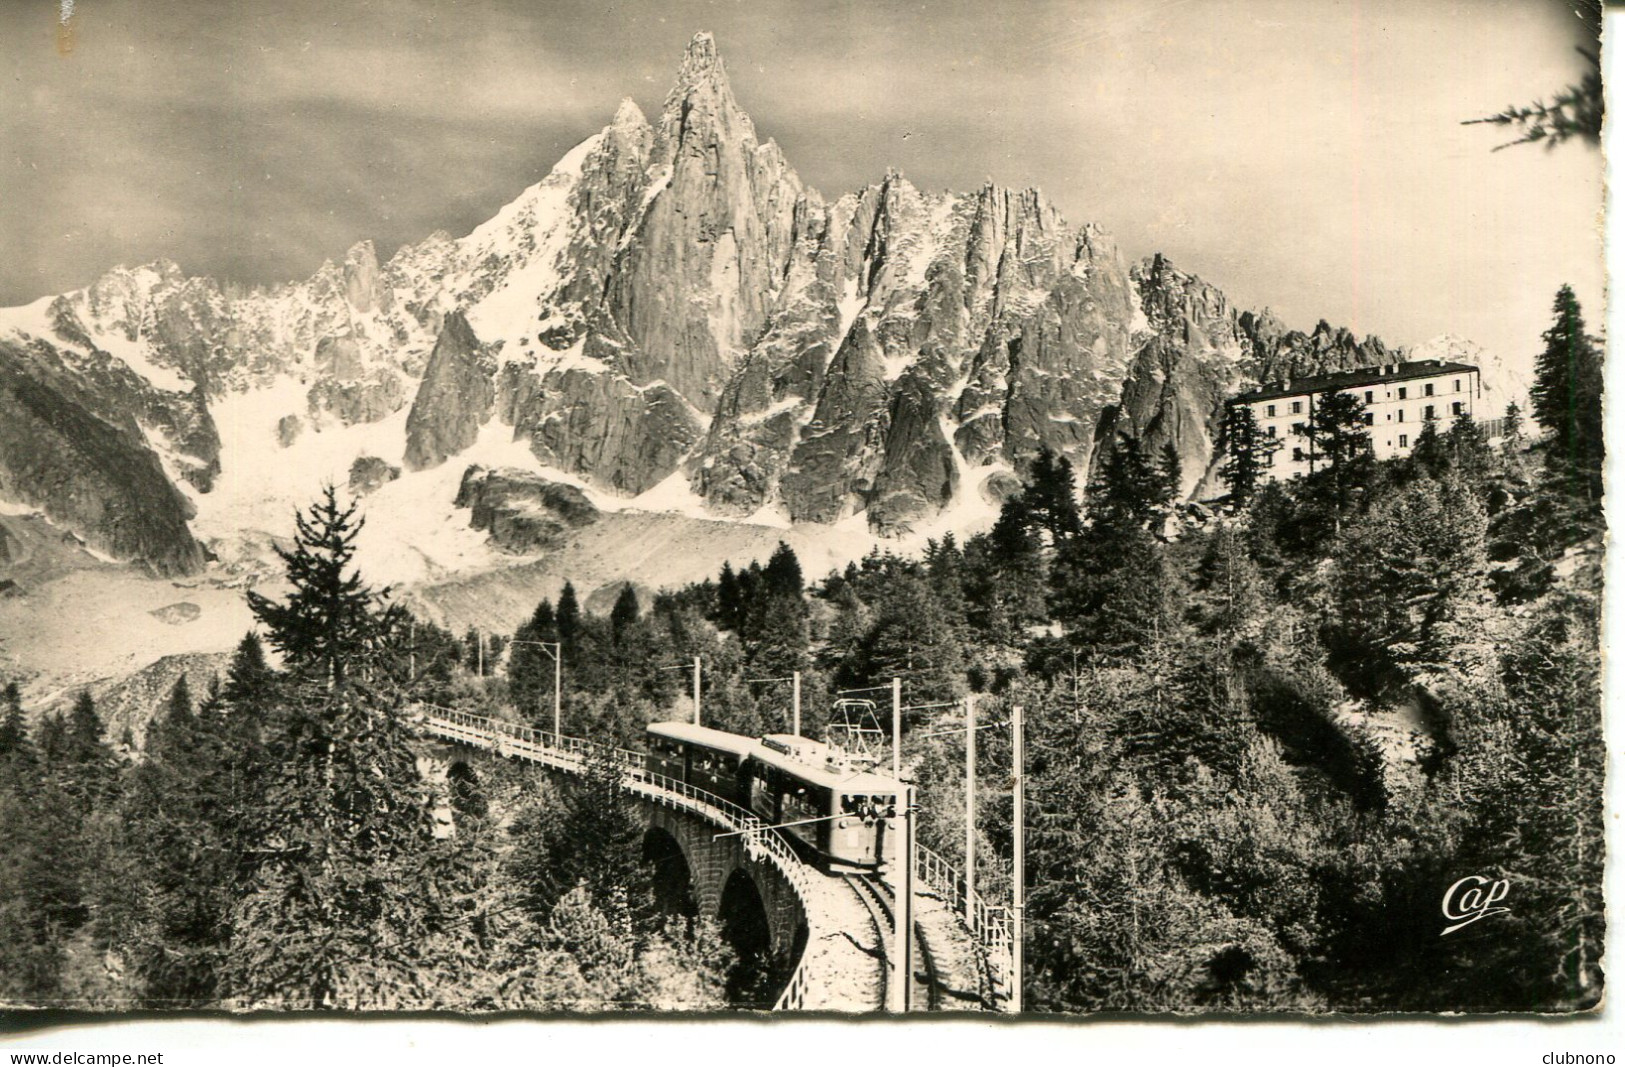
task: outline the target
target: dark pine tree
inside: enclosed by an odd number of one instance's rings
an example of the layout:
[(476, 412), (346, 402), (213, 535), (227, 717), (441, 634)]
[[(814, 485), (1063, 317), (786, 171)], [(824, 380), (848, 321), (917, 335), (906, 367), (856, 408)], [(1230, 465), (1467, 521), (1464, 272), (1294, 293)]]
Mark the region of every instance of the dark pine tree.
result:
[(1231, 500), (1238, 505), (1246, 503), (1267, 479), (1267, 469), (1273, 462), (1273, 455), (1284, 445), (1281, 440), (1261, 432), (1250, 404), (1236, 403), (1227, 410), (1224, 434), (1227, 459), (1220, 470), (1220, 476), (1229, 488)]
[(776, 547), (762, 573), (766, 591), (772, 595), (800, 598), (804, 589), (803, 572), (795, 553), (787, 544), (781, 541)]
[(1554, 324), (1542, 335), (1546, 346), (1536, 360), (1535, 381), (1530, 391), (1534, 419), (1551, 436), (1546, 450), (1550, 464), (1561, 473), (1572, 491), (1594, 499), (1600, 494), (1604, 443), (1602, 416), (1602, 356), (1596, 340), (1588, 335), (1579, 304), (1568, 284), (1561, 287), (1553, 303)]
[(635, 588), (628, 582), (623, 587), (612, 607), (610, 618), (612, 642), (618, 648), (641, 619), (641, 610)]
[(548, 923), (563, 897), (584, 886), (594, 905), (604, 912), (621, 933), (640, 937), (651, 931), (657, 913), (650, 871), (643, 861), (644, 828), (632, 810), (623, 791), (621, 770), (605, 756), (589, 758), (586, 773), (556, 797), (543, 797), (521, 809), (510, 832), (515, 844), (512, 863), (524, 907), (537, 922)]
[(277, 549), (294, 589), (285, 603), (278, 603), (252, 591), (248, 595), (250, 608), (267, 630), (270, 641), (289, 669), (319, 677), (335, 688), (344, 682), (351, 663), (361, 657), (377, 636), (377, 606), (387, 590), (372, 590), (351, 567), (356, 538), (365, 522), (358, 515), (355, 501), (341, 508), (332, 485), (324, 487), (322, 498), (306, 512), (296, 515), (297, 531), (293, 550)]
[(1451, 465), (1448, 449), (1439, 431), (1437, 418), (1424, 418), (1422, 429), (1418, 434), (1409, 458), (1413, 468), (1430, 477), (1440, 477)]
[(60, 756), (54, 769), (63, 788), (80, 803), (85, 812), (103, 803), (117, 790), (118, 766), (113, 751), (105, 739), (105, 728), (89, 691), (82, 691), (76, 700), (65, 725), (61, 741)]
[(1076, 478), (1071, 462), (1065, 457), (1057, 454), (1046, 445), (1042, 447), (1030, 466), (1028, 482), (1024, 495), (1024, 503), (1027, 510), (1026, 520), (1032, 528), (1046, 532), (1051, 545), (1058, 545), (1081, 532), (1082, 526), (1077, 500)]
[(553, 604), (545, 597), (538, 604), (531, 617), (517, 629), (508, 665), (509, 697), (517, 708), (535, 715), (537, 723), (551, 730), (555, 666), (553, 658), (558, 649), (543, 646), (558, 643), (558, 633)]
[(1162, 487), (1162, 503), (1167, 504), (1177, 501), (1181, 495), (1183, 478), (1182, 474), (1183, 462), (1172, 440), (1164, 443), (1158, 454), (1158, 472)]
[(555, 623), (559, 641), (567, 657), (572, 659), (579, 650), (583, 627), (582, 612), (574, 585), (567, 580), (559, 596), (555, 613)]
[(32, 763), (34, 758), (33, 746), (28, 734), (19, 688), (15, 682), (9, 682), (0, 696), (0, 763), (9, 763), (15, 767), (17, 761)]
[(744, 605), (738, 577), (729, 562), (725, 562), (719, 575), (717, 590), (717, 602), (716, 621), (721, 628), (737, 631), (743, 617)]
[(1516, 402), (1509, 402), (1504, 413), (1504, 421), (1503, 440), (1510, 446), (1521, 442), (1523, 437), (1523, 414)]
[(356, 524), (353, 508), (339, 510), (330, 487), (300, 526), (297, 548), (283, 555), (292, 591), (282, 604), (255, 597), (252, 606), (293, 673), (278, 683), (265, 743), (265, 771), (240, 828), (244, 862), (231, 915), (231, 938), (220, 975), (223, 994), (241, 1003), (312, 1009), (391, 1007), (421, 1003), (425, 941), (439, 930), (447, 909), (455, 906), (434, 836), (434, 820), (406, 719), (397, 669), (399, 617), (350, 565)]
[(1138, 651), (1164, 631), (1171, 620), (1170, 575), (1163, 552), (1149, 528), (1165, 498), (1166, 485), (1138, 445), (1131, 439), (1119, 439), (1106, 457), (1090, 490), (1090, 524), (1087, 534), (1062, 547), (1050, 573), (1050, 612), (1068, 628), (1073, 644), (1098, 653), (1122, 654)]
[(186, 677), (180, 676), (164, 709), (149, 726), (143, 761), (130, 770), (119, 808), (115, 841), (125, 866), (99, 903), (101, 926), (135, 973), (143, 1002), (154, 1007), (207, 1007), (216, 1002), (216, 979), (230, 933), (230, 911), (237, 891), (236, 874), (241, 855), (234, 833), (239, 808), (228, 767), (240, 751), (219, 716), (203, 716), (194, 710)]
[(1490, 450), (1484, 434), (1471, 414), (1464, 409), (1454, 417), (1449, 431), (1445, 436), (1445, 446), (1449, 456), (1451, 467), (1472, 485), (1481, 485), (1488, 472), (1490, 460)]
[(1308, 482), (1312, 490), (1324, 498), (1330, 509), (1334, 535), (1341, 533), (1344, 516), (1355, 492), (1368, 481), (1373, 461), (1368, 427), (1365, 422), (1365, 404), (1355, 393), (1337, 392), (1318, 397), (1307, 422), (1294, 426), (1294, 433), (1307, 439), (1311, 447), (1312, 469)]
[(1089, 490), (1089, 513), (1093, 527), (1105, 524), (1122, 527), (1133, 526), (1148, 527), (1156, 516), (1158, 507), (1166, 501), (1166, 483), (1143, 450), (1139, 442), (1129, 438), (1118, 438), (1107, 453)]
[(788, 545), (780, 541), (766, 567), (749, 571), (750, 580), (741, 584), (740, 593), (743, 602), (743, 616), (737, 630), (745, 655), (745, 665), (749, 673), (758, 677), (783, 677), (807, 667), (810, 638), (807, 605), (803, 595), (803, 577), (799, 561)]
[(1044, 585), (1047, 570), (1041, 544), (1024, 492), (1004, 500), (998, 520), (986, 538), (974, 538), (967, 553), (987, 562), (987, 566), (972, 567), (973, 579), (969, 593), (974, 615), (991, 638), (1014, 643), (1021, 628), (1041, 621), (1045, 616)]

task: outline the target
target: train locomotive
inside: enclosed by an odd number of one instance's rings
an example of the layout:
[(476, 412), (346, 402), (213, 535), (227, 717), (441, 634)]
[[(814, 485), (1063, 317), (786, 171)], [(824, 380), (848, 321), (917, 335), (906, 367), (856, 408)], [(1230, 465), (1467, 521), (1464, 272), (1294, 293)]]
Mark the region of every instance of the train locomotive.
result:
[(871, 870), (880, 869), (895, 858), (897, 833), (893, 818), (903, 789), (894, 778), (844, 761), (825, 744), (792, 735), (767, 735), (759, 740), (688, 723), (664, 722), (647, 726), (647, 773), (675, 779), (747, 809), (767, 824), (777, 826), (797, 847), (829, 866)]

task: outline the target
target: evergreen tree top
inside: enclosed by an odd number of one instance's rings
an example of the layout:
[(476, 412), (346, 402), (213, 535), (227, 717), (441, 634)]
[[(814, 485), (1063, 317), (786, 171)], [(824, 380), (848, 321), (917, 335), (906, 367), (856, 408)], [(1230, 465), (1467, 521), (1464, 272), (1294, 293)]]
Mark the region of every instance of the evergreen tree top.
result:
[(280, 604), (251, 591), (248, 598), (251, 610), (266, 628), (268, 638), (288, 666), (297, 671), (321, 673), (331, 685), (343, 682), (351, 662), (364, 654), (379, 636), (382, 610), (389, 589), (373, 589), (351, 565), (355, 552), (355, 540), (364, 524), (355, 501), (341, 507), (334, 486), (327, 485), (320, 498), (307, 512), (296, 515), (297, 532), (293, 549), (276, 548), (293, 589), (286, 601)]
[(801, 597), (804, 585), (802, 569), (794, 552), (787, 543), (780, 541), (771, 556), (767, 566), (762, 572), (770, 592), (787, 596)]

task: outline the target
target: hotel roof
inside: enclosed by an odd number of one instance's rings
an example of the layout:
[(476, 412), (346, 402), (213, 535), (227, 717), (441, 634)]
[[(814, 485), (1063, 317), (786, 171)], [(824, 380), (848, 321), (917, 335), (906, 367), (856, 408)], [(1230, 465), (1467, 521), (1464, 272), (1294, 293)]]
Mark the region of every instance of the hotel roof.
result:
[(1472, 365), (1436, 360), (1425, 360), (1378, 366), (1294, 379), (1282, 385), (1270, 386), (1234, 397), (1230, 403), (1251, 402), (1352, 388), (1434, 376), (1451, 373), (1477, 372), (1478, 368)]

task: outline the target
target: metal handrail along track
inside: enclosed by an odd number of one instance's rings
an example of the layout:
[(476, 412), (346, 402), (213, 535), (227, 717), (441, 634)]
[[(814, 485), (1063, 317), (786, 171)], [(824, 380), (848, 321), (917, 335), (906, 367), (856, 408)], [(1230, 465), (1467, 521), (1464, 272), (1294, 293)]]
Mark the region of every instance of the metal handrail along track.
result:
[[(807, 913), (812, 887), (806, 867), (782, 836), (742, 807), (678, 780), (646, 772), (644, 754), (451, 709), (429, 707), (418, 719), (422, 731), (449, 740), (487, 749), (507, 758), (518, 758), (577, 775), (584, 774), (592, 757), (607, 758), (623, 772), (622, 789), (652, 803), (693, 814), (741, 836), (749, 858), (770, 862), (791, 886)], [(805, 952), (774, 1006), (774, 1010), (797, 1010), (804, 1007), (808, 995)]]

